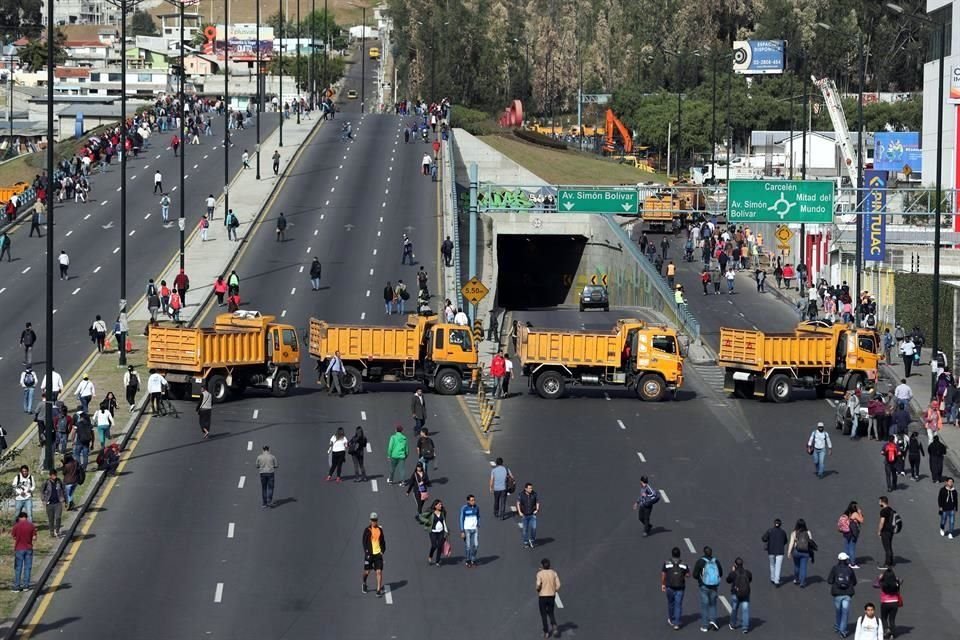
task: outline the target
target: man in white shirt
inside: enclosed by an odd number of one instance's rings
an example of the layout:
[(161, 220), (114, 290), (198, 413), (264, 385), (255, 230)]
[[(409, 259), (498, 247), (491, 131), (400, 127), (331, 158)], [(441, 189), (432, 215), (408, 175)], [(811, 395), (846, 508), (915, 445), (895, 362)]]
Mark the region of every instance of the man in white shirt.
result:
[(70, 264), (70, 260), (68, 254), (64, 251), (62, 249), (58, 258), (59, 272), (59, 276), (60, 280), (68, 280), (69, 278), (68, 272)]
[(80, 401), (83, 413), (90, 415), (89, 414), (89, 404), (94, 396), (95, 394), (95, 386), (93, 382), (89, 380), (88, 375), (84, 375), (77, 387), (75, 394)]
[[(59, 373), (53, 370), (51, 379), (52, 391), (52, 401), (56, 401), (63, 388), (63, 382)], [(41, 392), (45, 393), (47, 389), (47, 378), (45, 374), (41, 381)]]
[(454, 317), (454, 324), (465, 326), (469, 326), (469, 319), (461, 307), (457, 312)]
[(344, 393), (341, 384), (342, 377), (345, 372), (344, 366), (341, 357), (340, 352), (336, 351), (333, 357), (329, 360), (328, 365), (325, 371), (325, 375), (328, 381), (328, 396), (336, 392), (339, 397), (343, 397)]
[(502, 397), (504, 398), (509, 397), (509, 383), (511, 378), (514, 365), (510, 356), (509, 353), (505, 353), (504, 356), (505, 373), (502, 385)]
[(904, 364), (905, 378), (909, 378), (910, 377), (916, 351), (916, 346), (911, 335), (907, 335), (901, 343), (899, 349)]
[(152, 369), (149, 376), (147, 386), (147, 391), (150, 397), (152, 412), (157, 415), (160, 410), (161, 400), (164, 390), (167, 386), (167, 382), (162, 374)]
[(422, 175), (430, 175), (430, 168), (432, 161), (429, 154), (425, 153), (422, 160)]
[(816, 430), (811, 433), (807, 443), (807, 450), (812, 456), (818, 478), (823, 478), (824, 474), (825, 460), (826, 456), (832, 453), (832, 443), (829, 434), (825, 431), (823, 422), (818, 422)]
[(206, 200), (206, 207), (208, 220), (212, 221), (214, 218), (214, 216), (216, 201), (213, 195), (211, 193)]
[(905, 378), (900, 380), (900, 383), (894, 388), (894, 395), (898, 403), (902, 403), (905, 407), (912, 400), (913, 394), (912, 390), (908, 385)]
[(162, 185), (162, 175), (159, 169), (155, 171), (154, 180), (154, 194), (158, 193), (164, 193)]

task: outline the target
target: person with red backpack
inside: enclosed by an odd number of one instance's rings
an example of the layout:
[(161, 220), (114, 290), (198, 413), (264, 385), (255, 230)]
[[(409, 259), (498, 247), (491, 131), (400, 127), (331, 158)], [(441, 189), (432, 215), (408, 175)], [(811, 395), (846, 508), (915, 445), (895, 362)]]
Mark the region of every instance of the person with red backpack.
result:
[(503, 356), (501, 351), (498, 350), (491, 362), (490, 369), (490, 374), (494, 377), (495, 383), (495, 388), (493, 398), (503, 398), (503, 383), (506, 367)]
[(864, 521), (864, 517), (861, 509), (856, 501), (851, 501), (847, 508), (839, 518), (837, 524), (837, 528), (844, 538), (844, 550), (849, 556), (850, 567), (857, 570), (859, 567), (856, 562), (856, 546)]
[(884, 468), (887, 487), (887, 491), (894, 491), (897, 487), (897, 462), (899, 455), (899, 449), (895, 441), (897, 437), (890, 435), (887, 442), (884, 445), (881, 452), (884, 460)]

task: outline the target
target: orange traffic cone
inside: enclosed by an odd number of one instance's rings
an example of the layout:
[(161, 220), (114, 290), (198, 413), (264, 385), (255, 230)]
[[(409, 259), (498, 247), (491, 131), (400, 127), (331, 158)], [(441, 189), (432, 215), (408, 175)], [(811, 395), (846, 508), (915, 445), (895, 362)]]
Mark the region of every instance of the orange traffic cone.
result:
[(106, 351), (111, 349), (111, 345), (109, 336), (105, 338), (104, 346), (104, 350)]
[(133, 344), (130, 338), (127, 338), (127, 339), (125, 343), (125, 352), (130, 354), (133, 350)]

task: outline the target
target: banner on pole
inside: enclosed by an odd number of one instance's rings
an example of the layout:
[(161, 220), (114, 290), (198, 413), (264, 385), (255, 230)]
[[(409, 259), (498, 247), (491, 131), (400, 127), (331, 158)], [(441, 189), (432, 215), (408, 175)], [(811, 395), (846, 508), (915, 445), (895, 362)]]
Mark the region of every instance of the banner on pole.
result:
[(886, 209), (887, 181), (887, 172), (878, 170), (866, 170), (864, 175), (867, 191), (864, 201), (863, 234), (862, 242), (864, 261), (882, 262), (885, 258)]
[(782, 74), (785, 66), (785, 40), (748, 40), (734, 42), (733, 59), (733, 72), (746, 75), (761, 74)]

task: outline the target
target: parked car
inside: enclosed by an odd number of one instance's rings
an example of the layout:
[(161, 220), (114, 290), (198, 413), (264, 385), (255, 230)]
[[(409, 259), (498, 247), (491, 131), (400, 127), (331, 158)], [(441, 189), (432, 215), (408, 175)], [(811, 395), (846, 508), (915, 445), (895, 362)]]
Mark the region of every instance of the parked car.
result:
[(582, 313), (587, 308), (601, 308), (605, 311), (609, 311), (609, 301), (607, 287), (600, 285), (586, 285), (580, 294), (579, 309)]
[(357, 91), (352, 89), (347, 92), (347, 98), (350, 99), (357, 99), (358, 95)]

